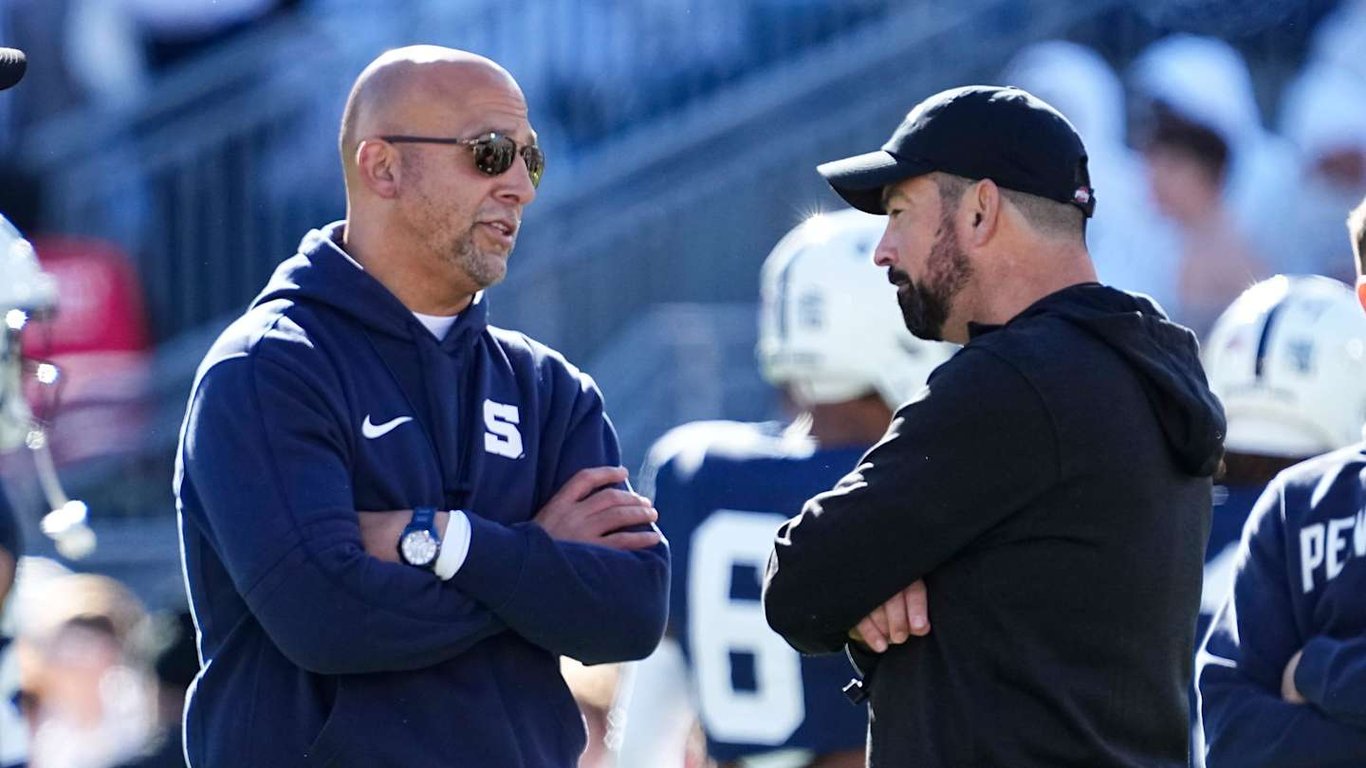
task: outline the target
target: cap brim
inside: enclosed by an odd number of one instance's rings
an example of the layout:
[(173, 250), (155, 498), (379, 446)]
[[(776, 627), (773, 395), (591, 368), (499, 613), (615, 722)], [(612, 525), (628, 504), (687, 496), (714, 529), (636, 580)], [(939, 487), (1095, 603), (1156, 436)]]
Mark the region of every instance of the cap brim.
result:
[(868, 153), (821, 164), (817, 168), (818, 172), (845, 201), (855, 208), (871, 214), (884, 215), (885, 211), (882, 200), (884, 188), (890, 184), (927, 173), (934, 170), (923, 162), (901, 159), (885, 150), (877, 150)]

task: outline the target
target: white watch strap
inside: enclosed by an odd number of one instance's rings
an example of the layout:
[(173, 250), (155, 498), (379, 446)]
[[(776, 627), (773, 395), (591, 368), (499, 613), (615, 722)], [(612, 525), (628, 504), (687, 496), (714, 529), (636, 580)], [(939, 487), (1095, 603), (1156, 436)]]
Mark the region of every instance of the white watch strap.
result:
[(451, 510), (441, 544), (440, 553), (434, 565), (434, 572), (443, 581), (451, 579), (459, 570), (467, 557), (472, 536), (470, 521), (463, 510)]

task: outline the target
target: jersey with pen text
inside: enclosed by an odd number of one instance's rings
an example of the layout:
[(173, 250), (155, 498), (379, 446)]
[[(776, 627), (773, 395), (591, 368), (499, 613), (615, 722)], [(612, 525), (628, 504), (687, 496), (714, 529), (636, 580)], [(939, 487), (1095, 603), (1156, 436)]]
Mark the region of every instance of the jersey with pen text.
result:
[(852, 674), (845, 654), (802, 657), (767, 626), (760, 600), (763, 575), (777, 528), (800, 510), (806, 499), (828, 489), (856, 466), (867, 445), (819, 451), (807, 437), (787, 435), (777, 423), (696, 422), (675, 429), (654, 444), (642, 482), (660, 514), (658, 525), (671, 543), (674, 560), (670, 599), (670, 629), (683, 648), (710, 756), (725, 761), (782, 749), (807, 749), (816, 754), (864, 749), (867, 720), (866, 708), (852, 705), (840, 690)]

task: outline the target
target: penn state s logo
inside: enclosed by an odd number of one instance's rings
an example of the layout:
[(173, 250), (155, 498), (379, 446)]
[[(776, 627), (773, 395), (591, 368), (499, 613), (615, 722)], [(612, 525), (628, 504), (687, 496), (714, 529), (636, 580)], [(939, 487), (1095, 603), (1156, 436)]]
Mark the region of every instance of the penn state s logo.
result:
[(485, 399), (483, 406), (483, 413), (485, 425), (485, 451), (511, 459), (520, 459), (524, 453), (522, 436), (518, 427), (520, 422), (519, 409), (514, 405), (499, 403)]

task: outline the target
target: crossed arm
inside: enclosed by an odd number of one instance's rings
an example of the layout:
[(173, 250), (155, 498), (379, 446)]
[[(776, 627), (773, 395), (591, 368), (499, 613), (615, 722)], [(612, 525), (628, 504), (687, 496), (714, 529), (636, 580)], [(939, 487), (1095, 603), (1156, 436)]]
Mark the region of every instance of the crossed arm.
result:
[[(634, 527), (649, 526), (659, 517), (650, 500), (634, 492), (613, 487), (627, 480), (627, 470), (620, 467), (596, 467), (578, 471), (531, 520), (554, 540), (594, 545), (622, 551), (647, 549), (660, 543), (661, 537), (657, 530), (629, 530)], [(399, 539), (411, 516), (412, 510), (358, 512), (361, 540), (368, 555), (387, 562), (400, 563), (397, 546)], [(444, 537), (449, 516), (449, 512), (439, 511), (435, 520), (438, 536)]]
[(1366, 729), (1366, 638), (1360, 637), (1344, 640), (1323, 636), (1312, 637), (1291, 659), (1282, 676), (1282, 695), (1287, 701), (1300, 704), (1309, 704), (1336, 720)]
[[(862, 638), (875, 653), (910, 635), (922, 634), (913, 619), (924, 617), (924, 586), (915, 583), (964, 549), (1055, 480), (1058, 472), (1056, 436), (1043, 403), (1017, 370), (989, 352), (963, 350), (951, 366), (940, 367), (923, 395), (899, 410), (886, 435), (834, 489), (809, 500), (799, 515), (780, 527), (766, 575), (764, 603), (768, 624), (800, 652), (813, 653), (839, 651), (851, 639)], [(996, 436), (991, 441), (977, 439), (982, 433)]]
[[(599, 467), (575, 474), (527, 523), (505, 525), (471, 515), (471, 551), (458, 576), (444, 583), (429, 573), (368, 555), (347, 467), (343, 417), (319, 394), (331, 388), (309, 380), (309, 371), (248, 355), (221, 361), (198, 382), (187, 419), (178, 484), (193, 552), (186, 562), (219, 562), (249, 611), (284, 654), (299, 666), (324, 675), (418, 669), (458, 655), (480, 640), (510, 629), (546, 649), (591, 663), (644, 657), (654, 646), (663, 630), (667, 584), (667, 550), (653, 530), (617, 531), (622, 525), (649, 524), (655, 513), (643, 499), (611, 485), (624, 481), (624, 469)], [(376, 553), (393, 560), (396, 535)], [(605, 442), (600, 433), (583, 440)]]
[[(1304, 643), (1295, 616), (1288, 569), (1280, 487), (1274, 482), (1258, 501), (1247, 522), (1233, 593), (1218, 613), (1198, 657), (1198, 681), (1202, 719), (1207, 737), (1207, 765), (1248, 767), (1300, 764), (1309, 759), (1316, 765), (1358, 765), (1366, 749), (1366, 731), (1351, 722), (1352, 695), (1342, 698), (1335, 694), (1350, 690), (1353, 677), (1326, 680), (1313, 670), (1345, 669), (1332, 663), (1319, 664), (1341, 652), (1361, 665), (1363, 641), (1338, 644), (1317, 636)], [(1354, 695), (1359, 708), (1361, 695), (1358, 688)]]

